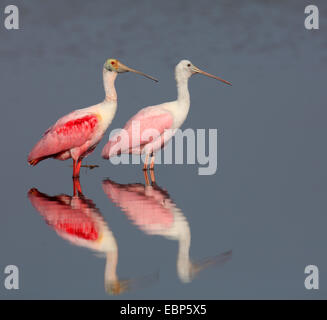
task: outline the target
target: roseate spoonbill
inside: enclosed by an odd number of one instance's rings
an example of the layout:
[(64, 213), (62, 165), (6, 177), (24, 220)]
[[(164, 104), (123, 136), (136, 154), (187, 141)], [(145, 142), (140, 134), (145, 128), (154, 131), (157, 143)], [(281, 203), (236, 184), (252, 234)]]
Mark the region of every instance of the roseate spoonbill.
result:
[(151, 185), (145, 170), (145, 174), (146, 186), (140, 183), (130, 184), (119, 184), (107, 179), (103, 181), (103, 189), (109, 199), (119, 207), (135, 225), (145, 233), (151, 235), (159, 235), (179, 242), (179, 246), (177, 260), (177, 272), (179, 277), (182, 282), (190, 282), (198, 272), (210, 266), (220, 265), (231, 258), (231, 250), (213, 257), (204, 259), (195, 263), (191, 261), (189, 253), (191, 241), (191, 233), (189, 224), (182, 212), (174, 203), (171, 199), (167, 191), (159, 187), (155, 182), (153, 170), (151, 171), (152, 183)]
[(152, 275), (148, 275), (138, 279), (119, 280), (117, 273), (118, 255), (118, 246), (114, 235), (98, 210), (92, 200), (86, 198), (83, 194), (78, 179), (74, 179), (74, 196), (62, 194), (55, 196), (50, 196), (33, 188), (28, 193), (29, 199), (34, 208), (42, 215), (48, 225), (52, 227), (60, 237), (68, 241), (74, 245), (87, 248), (106, 256), (105, 272), (104, 276), (105, 288), (108, 293), (117, 295), (141, 285), (152, 282), (157, 278)]
[(113, 136), (104, 147), (102, 151), (102, 157), (108, 159), (113, 156), (123, 153), (136, 154), (140, 154), (144, 153), (146, 155), (143, 170), (147, 169), (149, 157), (151, 154), (151, 160), (150, 169), (152, 170), (154, 166), (154, 152), (165, 146), (185, 120), (189, 111), (190, 103), (190, 97), (188, 87), (188, 79), (193, 75), (198, 73), (218, 80), (231, 86), (231, 83), (216, 76), (210, 74), (201, 70), (195, 66), (188, 60), (182, 60), (177, 65), (175, 69), (175, 76), (177, 84), (177, 100), (143, 108), (126, 123), (122, 131)]
[(53, 158), (61, 160), (73, 159), (73, 177), (78, 177), (81, 165), (82, 159), (92, 152), (100, 141), (115, 115), (117, 107), (117, 96), (114, 83), (118, 73), (133, 72), (144, 76), (157, 82), (158, 80), (146, 74), (128, 67), (115, 59), (107, 59), (103, 68), (103, 78), (105, 93), (105, 97), (104, 101), (96, 105), (87, 108), (76, 110), (61, 118), (52, 126), (46, 131), (41, 139), (33, 148), (28, 157), (28, 162), (34, 166), (39, 162), (48, 158)]

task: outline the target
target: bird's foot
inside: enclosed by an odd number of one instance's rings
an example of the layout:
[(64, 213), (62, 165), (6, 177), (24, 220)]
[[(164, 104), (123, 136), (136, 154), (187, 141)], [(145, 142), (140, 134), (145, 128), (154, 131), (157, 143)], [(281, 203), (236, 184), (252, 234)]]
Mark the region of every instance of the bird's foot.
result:
[(87, 168), (91, 170), (95, 168), (98, 168), (100, 166), (98, 165), (81, 165), (81, 167)]

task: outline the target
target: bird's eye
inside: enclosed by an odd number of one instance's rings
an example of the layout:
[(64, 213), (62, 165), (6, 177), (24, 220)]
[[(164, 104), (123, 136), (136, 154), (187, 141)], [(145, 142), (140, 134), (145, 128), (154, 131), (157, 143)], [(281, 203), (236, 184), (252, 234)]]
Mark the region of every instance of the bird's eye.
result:
[(190, 63), (186, 65), (189, 67), (192, 65)]
[(116, 63), (113, 61), (110, 63), (113, 65)]

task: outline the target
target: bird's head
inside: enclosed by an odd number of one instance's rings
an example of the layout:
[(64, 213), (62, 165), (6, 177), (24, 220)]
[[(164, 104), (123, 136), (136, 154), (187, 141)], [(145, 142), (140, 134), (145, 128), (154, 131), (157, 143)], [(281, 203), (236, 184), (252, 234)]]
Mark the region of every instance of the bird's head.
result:
[(123, 280), (121, 281), (117, 280), (115, 281), (111, 281), (107, 283), (105, 283), (105, 289), (108, 294), (113, 295), (119, 295), (127, 291), (129, 291), (129, 280)]
[(104, 65), (104, 70), (106, 71), (119, 73), (132, 72), (141, 75), (150, 79), (156, 82), (158, 82), (158, 80), (153, 77), (148, 75), (144, 73), (131, 68), (121, 63), (119, 60), (115, 59), (107, 59)]
[(195, 74), (199, 73), (209, 77), (213, 78), (222, 82), (229, 85), (233, 85), (230, 82), (225, 80), (221, 78), (208, 73), (204, 71), (193, 65), (191, 61), (187, 60), (181, 60), (177, 65), (175, 71), (177, 76), (179, 74), (186, 76), (188, 78)]

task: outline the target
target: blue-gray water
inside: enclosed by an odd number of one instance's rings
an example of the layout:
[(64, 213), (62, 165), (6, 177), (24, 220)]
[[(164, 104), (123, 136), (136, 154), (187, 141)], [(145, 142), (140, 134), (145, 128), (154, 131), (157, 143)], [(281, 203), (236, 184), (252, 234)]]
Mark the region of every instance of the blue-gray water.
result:
[[(6, 4), (17, 4), (20, 9), (20, 31), (7, 31), (0, 22), (1, 140), (0, 297), (4, 299), (41, 298), (160, 299), (164, 298), (225, 299), (279, 298), (306, 299), (327, 297), (326, 216), (327, 171), (326, 128), (327, 6), (325, 1), (314, 0), (320, 11), (320, 30), (306, 31), (303, 26), (305, 1), (133, 1), (3, 1), (0, 5), (1, 12)], [(198, 176), (195, 165), (159, 165), (156, 170), (157, 185), (166, 191), (187, 222), (191, 235), (190, 258), (195, 262), (231, 251), (231, 257), (223, 263), (205, 268), (189, 283), (182, 283), (176, 268), (178, 242), (159, 235), (149, 235), (137, 226), (103, 191), (102, 182), (106, 177), (118, 184), (145, 183), (141, 166), (133, 165), (115, 166), (99, 157), (106, 137), (86, 162), (101, 167), (81, 172), (81, 183), (84, 195), (92, 201), (115, 237), (118, 249), (117, 273), (121, 279), (151, 277), (150, 281), (118, 296), (106, 294), (104, 282), (105, 260), (88, 249), (72, 245), (57, 234), (30, 202), (26, 194), (32, 187), (51, 196), (62, 194), (72, 195), (71, 163), (48, 160), (33, 168), (28, 166), (26, 158), (29, 151), (47, 128), (58, 118), (74, 109), (95, 104), (103, 99), (102, 65), (108, 57), (114, 57), (129, 65), (159, 78), (158, 84), (132, 74), (120, 74), (116, 84), (119, 99), (118, 112), (110, 128), (119, 128), (142, 107), (174, 99), (176, 95), (173, 68), (183, 58), (189, 59), (197, 66), (232, 81), (233, 86), (229, 87), (199, 75), (190, 78), (191, 108), (183, 128), (217, 128), (219, 132), (219, 169), (215, 176)], [(5, 265), (16, 264), (20, 271), (20, 289), (8, 291), (3, 286)], [(304, 267), (310, 264), (318, 265), (320, 272), (320, 289), (308, 291), (304, 286)]]

